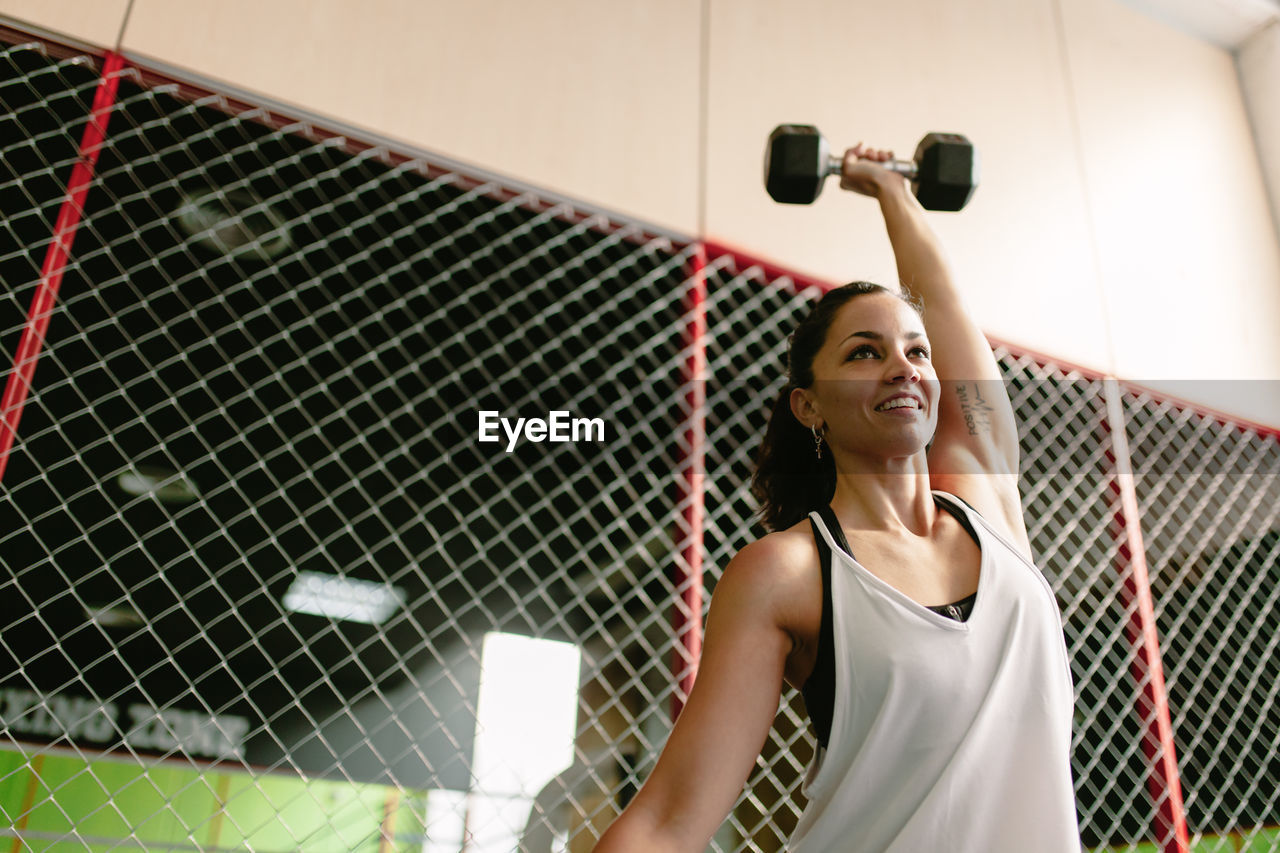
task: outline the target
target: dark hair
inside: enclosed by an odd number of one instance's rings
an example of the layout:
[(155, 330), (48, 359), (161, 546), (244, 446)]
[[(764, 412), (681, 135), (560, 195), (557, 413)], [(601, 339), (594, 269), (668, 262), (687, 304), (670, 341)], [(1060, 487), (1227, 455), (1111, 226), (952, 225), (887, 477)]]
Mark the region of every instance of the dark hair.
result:
[(771, 531), (787, 528), (804, 518), (810, 512), (830, 502), (835, 490), (835, 469), (831, 454), (826, 452), (818, 460), (812, 433), (796, 419), (789, 406), (792, 389), (810, 387), (814, 380), (812, 363), (824, 343), (835, 316), (848, 302), (862, 295), (884, 292), (900, 298), (920, 313), (921, 307), (899, 292), (871, 282), (856, 281), (827, 292), (795, 329), (789, 340), (787, 359), (788, 379), (774, 402), (764, 437), (757, 453), (751, 488), (753, 496), (760, 502), (759, 519)]

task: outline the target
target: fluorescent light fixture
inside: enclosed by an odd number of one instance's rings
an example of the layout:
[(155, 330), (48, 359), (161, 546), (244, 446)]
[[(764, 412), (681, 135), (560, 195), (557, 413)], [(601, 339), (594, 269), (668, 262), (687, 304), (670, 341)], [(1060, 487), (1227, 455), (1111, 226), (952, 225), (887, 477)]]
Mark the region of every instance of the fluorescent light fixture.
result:
[(152, 496), (161, 503), (170, 504), (188, 503), (195, 500), (200, 496), (194, 483), (183, 473), (173, 469), (146, 465), (121, 473), (117, 479), (117, 484), (122, 491), (133, 496)]
[(268, 203), (252, 193), (244, 190), (226, 190), (219, 188), (207, 188), (183, 196), (174, 215), (179, 228), (195, 242), (215, 251), (229, 255), (250, 255), (266, 262), (293, 248), (287, 223)]
[(146, 623), (141, 614), (130, 604), (118, 603), (114, 604), (98, 603), (86, 603), (83, 605), (85, 614), (89, 621), (95, 623), (104, 628), (132, 628), (141, 626)]
[(284, 596), (283, 606), (289, 611), (371, 624), (381, 624), (396, 610), (404, 606), (405, 596), (402, 589), (386, 584), (302, 570), (297, 576)]

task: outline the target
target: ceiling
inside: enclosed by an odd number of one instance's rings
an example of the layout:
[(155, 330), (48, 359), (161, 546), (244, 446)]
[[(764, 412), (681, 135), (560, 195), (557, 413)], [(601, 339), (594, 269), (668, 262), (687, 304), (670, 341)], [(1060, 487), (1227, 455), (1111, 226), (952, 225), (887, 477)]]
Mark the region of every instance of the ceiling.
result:
[(1127, 5), (1168, 25), (1233, 52), (1239, 49), (1252, 35), (1271, 22), (1280, 19), (1280, 0), (1121, 0)]

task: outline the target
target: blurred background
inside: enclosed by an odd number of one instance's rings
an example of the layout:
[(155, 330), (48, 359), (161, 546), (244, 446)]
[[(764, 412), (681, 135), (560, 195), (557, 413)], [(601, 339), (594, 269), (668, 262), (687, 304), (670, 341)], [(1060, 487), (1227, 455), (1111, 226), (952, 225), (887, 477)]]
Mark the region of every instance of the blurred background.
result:
[[(168, 0), (0, 0), (0, 339), (8, 436), (0, 498), (0, 831), (16, 849), (587, 850), (651, 768), (689, 683), (699, 623), (721, 568), (759, 529), (746, 486), (768, 403), (781, 383), (786, 334), (823, 287), (856, 278), (893, 282), (896, 271), (875, 204), (830, 186), (811, 207), (775, 205), (761, 185), (764, 141), (777, 123), (816, 124), (837, 150), (861, 141), (908, 158), (927, 131), (963, 132), (981, 152), (981, 184), (963, 213), (930, 215), (1004, 370), (1023, 425), (1023, 499), (1040, 563), (1060, 598), (1078, 693), (1074, 765), (1082, 833), (1090, 849), (1280, 850), (1280, 697), (1276, 697), (1280, 583), (1280, 5), (1272, 0), (1081, 0), (864, 3), (662, 0), (645, 3), (172, 2)], [(788, 693), (754, 776), (711, 850), (781, 850), (803, 804), (798, 782), (813, 750), (800, 700)], [(603, 439), (515, 446), (478, 441), (480, 412), (601, 421)], [(34, 335), (36, 293), (57, 295), (46, 335)], [(23, 364), (33, 369), (29, 393), (13, 392)], [(105, 125), (105, 141), (86, 145), (85, 126)]]

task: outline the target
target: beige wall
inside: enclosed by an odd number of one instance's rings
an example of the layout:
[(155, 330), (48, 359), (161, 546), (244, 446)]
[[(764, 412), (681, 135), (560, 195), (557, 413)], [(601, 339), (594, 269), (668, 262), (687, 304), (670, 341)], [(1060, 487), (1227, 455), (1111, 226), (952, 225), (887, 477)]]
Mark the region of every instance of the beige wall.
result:
[[(760, 173), (764, 138), (779, 121), (814, 122), (840, 147), (861, 139), (908, 156), (927, 130), (964, 131), (980, 146), (983, 184), (964, 213), (933, 215), (983, 327), (993, 335), (1060, 358), (1158, 387), (1178, 379), (1177, 394), (1280, 426), (1280, 383), (1219, 381), (1280, 379), (1280, 252), (1232, 56), (1110, 0), (970, 0), (950, 4), (913, 0), (889, 4), (824, 0), (709, 0), (705, 111), (701, 89), (702, 0), (601, 3), (590, 0), (472, 0), (466, 3), (312, 0), (134, 0), (122, 48), (508, 175), (690, 234), (699, 232), (799, 270), (835, 280), (893, 278), (893, 264), (873, 202), (828, 188), (813, 207), (775, 206), (763, 192)], [(0, 0), (0, 12), (98, 43), (114, 42), (125, 1)], [(700, 176), (700, 116), (705, 116), (706, 173)]]
[[(861, 12), (811, 1), (788, 4), (753, 2), (722, 5), (712, 27), (713, 87), (708, 229), (711, 235), (828, 278), (895, 281), (894, 264), (875, 203), (828, 186), (813, 207), (777, 206), (764, 193), (759, 175), (764, 139), (778, 121), (812, 122), (840, 148), (862, 140), (910, 158), (920, 137), (932, 130), (965, 132), (980, 148), (982, 184), (964, 213), (932, 215), (984, 328), (993, 335), (1074, 361), (1108, 367), (1107, 345), (1095, 263), (1089, 249), (1089, 221), (1053, 20), (1047, 4), (1015, 2), (861, 4)], [(758, 13), (742, 14), (747, 4)]]
[(103, 46), (114, 46), (120, 34), (129, 0), (0, 0), (0, 16), (30, 23), (55, 33), (94, 45)]
[(1113, 327), (1118, 374), (1280, 426), (1280, 383), (1244, 380), (1280, 379), (1280, 249), (1271, 220), (1267, 195), (1234, 64), (1227, 53), (1153, 22), (1110, 0), (1074, 0), (1065, 30), (1074, 55), (1073, 74), (1079, 92), (1082, 147), (1104, 287)]

